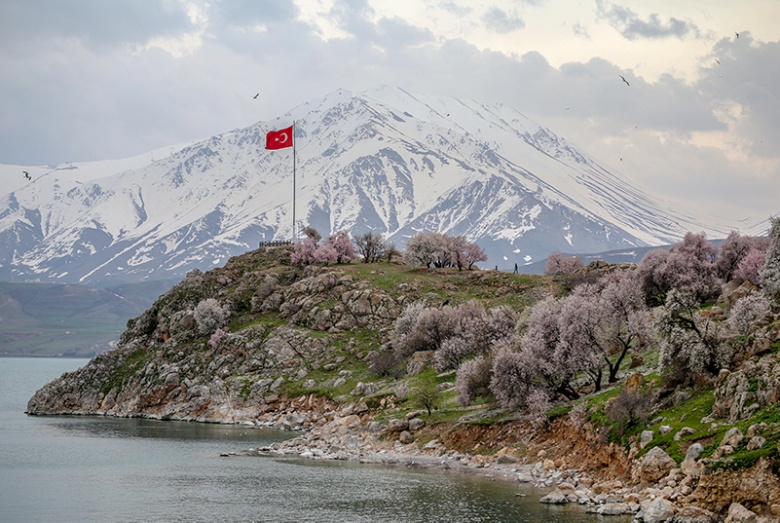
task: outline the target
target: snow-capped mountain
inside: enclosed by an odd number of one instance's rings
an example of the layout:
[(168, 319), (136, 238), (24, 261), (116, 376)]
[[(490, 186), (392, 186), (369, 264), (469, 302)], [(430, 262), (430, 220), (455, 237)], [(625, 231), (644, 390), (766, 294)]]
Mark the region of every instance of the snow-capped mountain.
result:
[[(724, 237), (732, 228), (728, 224), (706, 223), (663, 206), (629, 183), (626, 178), (512, 108), (444, 97), (412, 95), (399, 88), (384, 87), (357, 95), (343, 90), (301, 105), (274, 120), (227, 132), (187, 146), (172, 147), (127, 160), (65, 164), (54, 168), (1, 166), (3, 172), (28, 170), (33, 180), (3, 195), (0, 205), (0, 280), (32, 280), (87, 283), (97, 285), (181, 276), (193, 268), (205, 270), (224, 263), (229, 257), (257, 247), (258, 242), (293, 238), (293, 178), (297, 228), (310, 224), (324, 236), (342, 229), (356, 234), (374, 230), (401, 248), (409, 237), (424, 230), (464, 236), (481, 246), (490, 258), (483, 266), (505, 268), (541, 260), (553, 251), (586, 253), (675, 242), (687, 230), (704, 231), (712, 237)], [(266, 132), (290, 126), (295, 122), (295, 148), (270, 151), (264, 149)]]

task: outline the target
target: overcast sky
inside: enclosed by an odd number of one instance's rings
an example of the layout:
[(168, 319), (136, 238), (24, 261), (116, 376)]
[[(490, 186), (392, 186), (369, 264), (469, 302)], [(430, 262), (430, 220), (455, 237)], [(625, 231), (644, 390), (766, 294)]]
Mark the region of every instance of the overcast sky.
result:
[(38, 165), (122, 158), (206, 137), (276, 117), (299, 104), (341, 88), (358, 92), (385, 84), (424, 94), (437, 94), (508, 104), (563, 136), (679, 210), (743, 220), (747, 227), (780, 211), (780, 1), (772, 0), (335, 0), (4, 0), (0, 1), (0, 164)]

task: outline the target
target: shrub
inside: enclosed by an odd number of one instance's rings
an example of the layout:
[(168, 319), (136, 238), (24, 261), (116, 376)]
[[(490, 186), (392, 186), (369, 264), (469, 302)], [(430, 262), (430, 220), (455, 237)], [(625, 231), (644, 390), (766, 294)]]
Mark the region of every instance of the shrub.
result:
[(746, 335), (750, 333), (755, 322), (765, 317), (771, 310), (771, 302), (763, 293), (754, 292), (737, 300), (731, 308), (727, 322), (739, 335)]
[[(757, 237), (742, 236), (736, 231), (732, 231), (726, 239), (720, 244), (718, 257), (716, 263), (716, 267), (719, 277), (726, 281), (736, 278), (747, 279), (736, 274), (738, 268), (744, 259), (754, 251), (759, 251), (762, 255), (762, 265), (763, 263), (763, 255), (766, 251), (769, 243), (767, 238)], [(757, 284), (757, 280), (752, 282)]]
[(216, 352), (219, 348), (221, 344), (222, 340), (223, 340), (229, 336), (229, 333), (225, 331), (220, 328), (218, 328), (211, 336), (208, 343), (211, 349)]
[(548, 256), (545, 267), (544, 274), (550, 276), (555, 276), (566, 275), (584, 266), (580, 256), (568, 256), (559, 252), (553, 252)]
[(369, 354), (368, 361), (369, 370), (380, 376), (400, 376), (399, 361), (395, 353), (389, 350), (380, 350)]
[(293, 252), (291, 256), (291, 262), (293, 265), (304, 266), (308, 266), (315, 262), (315, 251), (317, 248), (317, 240), (312, 237), (308, 237), (302, 241), (294, 243)]
[(452, 237), (439, 233), (419, 233), (411, 238), (407, 243), (403, 256), (403, 261), (408, 265), (440, 268), (449, 267), (466, 268), (471, 269), (474, 264), (479, 261), (486, 261), (487, 257), (483, 250), (474, 244), (468, 241), (462, 236)]
[(524, 404), (527, 397), (533, 389), (534, 380), (538, 378), (539, 374), (536, 362), (526, 352), (516, 351), (507, 345), (502, 345), (493, 359), (489, 389), (499, 402), (506, 407), (518, 407)]
[(665, 299), (666, 292), (671, 289), (671, 283), (666, 277), (665, 267), (669, 255), (668, 251), (661, 249), (655, 249), (648, 252), (639, 263), (637, 269), (637, 273), (647, 303), (654, 306), (663, 304)]
[(457, 324), (452, 313), (452, 308), (446, 307), (442, 309), (426, 308), (418, 313), (410, 332), (406, 335), (395, 340), (394, 344), (399, 358), (406, 358), (417, 352), (438, 350), (445, 339), (453, 335), (456, 331)]
[(229, 311), (220, 304), (218, 300), (212, 298), (208, 298), (198, 303), (194, 312), (194, 318), (200, 334), (205, 335), (215, 332), (219, 328), (223, 327), (229, 315)]
[(492, 362), (486, 355), (480, 355), (473, 359), (463, 362), (458, 369), (456, 376), (456, 390), (458, 394), (458, 400), (461, 405), (469, 405), (479, 396), (487, 396), (490, 392), (490, 386)]
[(646, 423), (649, 417), (650, 410), (653, 404), (653, 399), (651, 393), (643, 389), (629, 391), (624, 388), (614, 400), (604, 408), (607, 416), (615, 425), (616, 431), (622, 436), (630, 429), (635, 426)]
[(430, 416), (432, 410), (437, 408), (441, 397), (440, 393), (434, 385), (426, 384), (417, 389), (414, 397), (415, 403), (418, 407), (426, 409), (428, 415)]
[(414, 328), (418, 317), (421, 312), (427, 308), (424, 302), (419, 301), (408, 304), (394, 322), (394, 328), (391, 337), (392, 343), (397, 347), (403, 342), (404, 338), (410, 334)]
[(775, 301), (780, 301), (780, 216), (770, 218), (769, 246), (766, 252), (765, 262), (759, 273), (760, 279), (765, 292)]
[(529, 420), (532, 426), (538, 429), (546, 426), (549, 420), (547, 414), (552, 405), (549, 395), (544, 391), (540, 389), (536, 389), (531, 391), (526, 400), (526, 404)]
[(319, 263), (325, 265), (339, 261), (338, 260), (338, 254), (336, 250), (332, 245), (323, 245), (317, 246), (314, 250), (312, 254), (312, 263)]
[(660, 249), (648, 252), (638, 266), (638, 273), (648, 303), (658, 305), (664, 302), (666, 294), (672, 289), (680, 289), (692, 295), (699, 301), (704, 301), (716, 295), (720, 289), (720, 282), (716, 262), (717, 248), (707, 241), (704, 233), (696, 234), (688, 232), (681, 241), (671, 246), (668, 252)]
[(325, 245), (319, 248), (331, 248), (335, 256), (335, 262), (339, 264), (348, 263), (355, 258), (355, 253), (353, 245), (349, 238), (348, 233), (342, 230), (328, 237)]
[(421, 233), (412, 237), (407, 243), (403, 256), (403, 262), (410, 266), (439, 267), (443, 267), (449, 263), (449, 253), (446, 239), (443, 234), (435, 233)]
[(722, 369), (729, 365), (731, 358), (731, 348), (721, 341), (719, 324), (700, 314), (697, 299), (691, 294), (674, 289), (669, 292), (658, 323), (658, 329), (662, 342), (661, 346), (660, 367), (670, 385), (700, 385), (703, 380), (705, 384)]
[(386, 249), (385, 240), (382, 234), (375, 234), (372, 232), (368, 232), (364, 234), (355, 236), (354, 241), (358, 251), (362, 257), (364, 263), (374, 263), (384, 256), (385, 250)]
[(441, 346), (435, 353), (433, 359), (433, 368), (439, 372), (458, 368), (459, 364), (472, 353), (470, 342), (462, 337), (449, 337), (442, 342)]
[(755, 285), (760, 285), (761, 279), (759, 275), (761, 269), (764, 265), (766, 260), (766, 252), (757, 249), (753, 249), (741, 259), (733, 273), (734, 278), (753, 283)]

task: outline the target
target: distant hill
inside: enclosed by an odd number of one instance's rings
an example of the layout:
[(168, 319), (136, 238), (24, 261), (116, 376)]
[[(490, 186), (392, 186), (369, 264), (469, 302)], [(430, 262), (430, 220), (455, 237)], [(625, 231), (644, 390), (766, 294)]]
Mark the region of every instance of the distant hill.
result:
[(138, 316), (175, 283), (172, 279), (98, 289), (75, 284), (25, 283), (0, 282), (0, 356), (56, 356), (79, 357), (92, 356), (111, 347), (126, 328), (128, 320)]

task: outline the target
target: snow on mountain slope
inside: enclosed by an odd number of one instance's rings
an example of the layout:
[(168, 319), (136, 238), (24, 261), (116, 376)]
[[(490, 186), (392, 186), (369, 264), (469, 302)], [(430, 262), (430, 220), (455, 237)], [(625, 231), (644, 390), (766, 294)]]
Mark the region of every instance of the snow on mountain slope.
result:
[[(186, 146), (165, 148), (127, 160), (26, 168), (34, 179), (10, 190), (0, 198), (0, 239), (7, 248), (0, 255), (0, 280), (32, 279), (101, 284), (180, 276), (194, 268), (207, 269), (225, 262), (228, 257), (256, 247), (259, 241), (295, 238), (292, 220), (293, 149), (264, 150), (266, 131), (295, 124), (296, 230), (310, 224), (324, 235), (344, 229), (353, 233), (378, 232), (401, 247), (412, 234), (425, 230), (464, 235), (482, 246), (490, 257), (487, 265), (503, 267), (540, 260), (553, 251), (585, 253), (674, 242), (687, 230), (705, 231), (712, 237), (724, 237), (733, 227), (727, 223), (710, 223), (673, 211), (630, 184), (626, 178), (510, 107), (444, 97), (412, 95), (399, 88), (385, 87), (359, 94), (341, 90), (298, 106), (274, 120), (227, 132)], [(22, 172), (18, 166), (1, 166), (0, 174)]]

